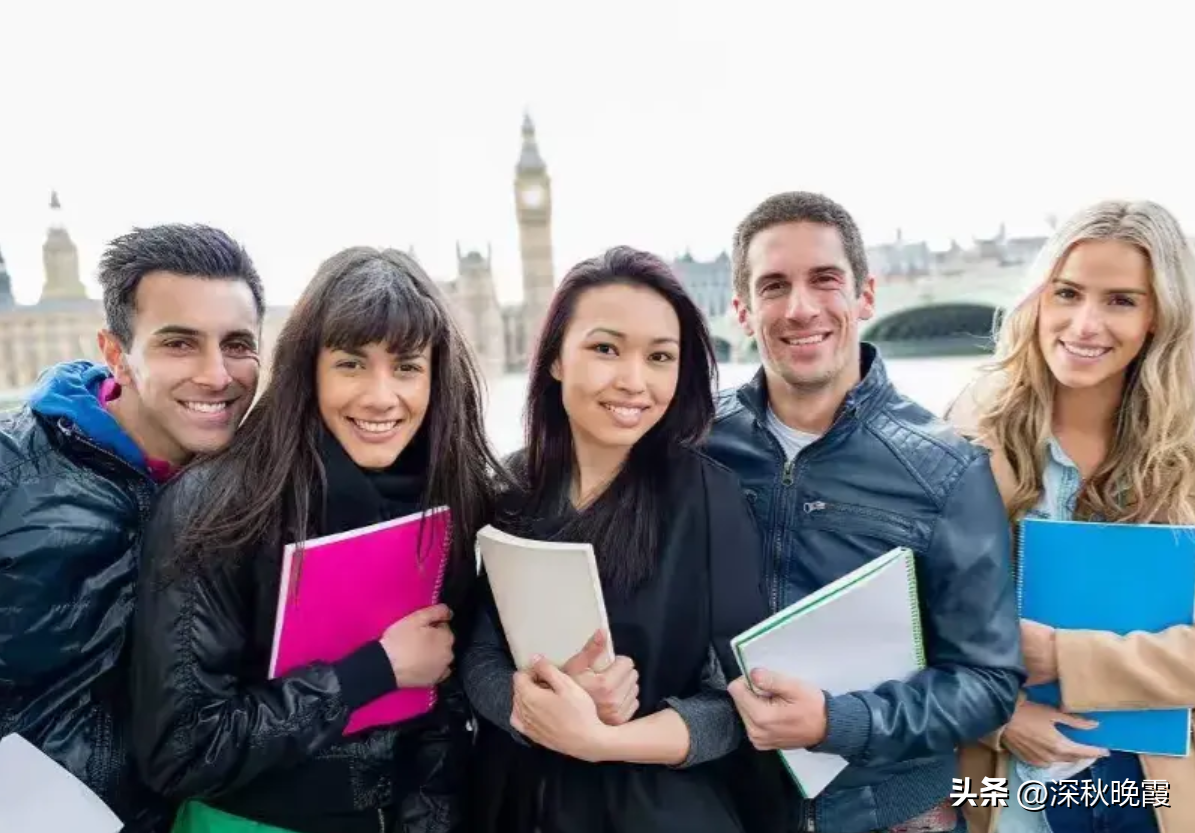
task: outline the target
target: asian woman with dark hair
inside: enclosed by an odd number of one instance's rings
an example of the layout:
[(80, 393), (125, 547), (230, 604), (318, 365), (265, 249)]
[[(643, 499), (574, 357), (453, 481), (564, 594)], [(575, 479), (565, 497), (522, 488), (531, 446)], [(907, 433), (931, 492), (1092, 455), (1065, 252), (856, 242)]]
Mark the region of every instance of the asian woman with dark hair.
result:
[[(518, 485), (498, 498), (497, 528), (528, 538), (590, 542), (596, 554), (610, 626), (560, 668), (541, 660), (529, 668), (515, 670), (492, 598), (484, 594), (477, 626), (461, 661), (466, 690), (481, 722), (475, 828), (506, 833), (601, 831), (624, 833), (736, 833), (743, 829), (720, 767), (745, 737), (725, 683), (735, 673), (729, 638), (768, 615), (759, 574), (758, 541), (750, 509), (736, 477), (697, 451), (713, 418), (714, 355), (703, 316), (666, 265), (652, 254), (619, 247), (574, 267), (557, 290), (533, 359), (527, 404), (526, 446), (510, 463)], [(597, 664), (607, 635), (620, 655), (609, 667)]]

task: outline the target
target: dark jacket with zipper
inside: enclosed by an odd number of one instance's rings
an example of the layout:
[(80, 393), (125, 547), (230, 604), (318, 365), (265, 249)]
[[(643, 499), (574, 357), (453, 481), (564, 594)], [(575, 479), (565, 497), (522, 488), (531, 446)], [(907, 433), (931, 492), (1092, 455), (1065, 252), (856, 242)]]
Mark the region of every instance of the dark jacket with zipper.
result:
[(137, 782), (128, 743), (127, 644), (139, 566), (141, 529), (157, 489), (139, 449), (103, 408), (98, 398), (101, 384), (110, 375), (104, 366), (75, 361), (48, 369), (25, 407), (0, 419), (0, 736), (17, 733), (85, 783), (126, 823), (125, 833), (164, 830), (169, 816), (161, 801)]
[[(163, 492), (146, 532), (147, 577), (139, 597), (134, 653), (135, 753), (141, 772), (150, 785), (177, 801), (194, 799), (231, 814), (300, 833), (453, 833), (461, 829), (464, 784), (472, 742), (471, 712), (454, 677), (439, 687), (438, 703), (430, 714), (398, 725), (342, 736), (352, 711), (397, 688), (392, 669), (380, 642), (370, 642), (339, 662), (311, 664), (273, 680), (268, 679), (282, 560), (283, 541), (264, 542), (241, 553), (209, 554), (200, 567), (179, 574), (172, 565), (173, 543), (189, 509), (204, 500), (211, 462), (185, 473)], [(324, 455), (330, 486), (325, 521), (310, 534), (315, 537), (419, 511), (417, 487), (409, 492), (410, 500), (382, 500), (333, 439), (324, 438)], [(470, 577), (448, 578), (444, 600), (466, 622)]]
[[(771, 820), (766, 829), (866, 833), (907, 821), (947, 798), (956, 772), (956, 749), (1004, 725), (1012, 714), (1024, 676), (1010, 556), (1010, 527), (984, 450), (963, 440), (938, 418), (894, 390), (876, 349), (863, 343), (861, 382), (849, 392), (829, 430), (789, 462), (766, 426), (767, 392), (762, 369), (749, 383), (721, 395), (707, 452), (739, 475), (764, 539), (764, 571), (771, 608), (777, 611), (899, 545), (915, 551), (928, 668), (908, 680), (888, 682), (871, 691), (835, 694), (827, 699), (828, 735), (815, 750), (841, 755), (850, 766), (812, 802), (802, 802), (772, 752), (755, 756), (751, 787), (761, 789), (768, 783), (789, 796), (782, 820)], [(758, 806), (780, 806), (761, 799)]]

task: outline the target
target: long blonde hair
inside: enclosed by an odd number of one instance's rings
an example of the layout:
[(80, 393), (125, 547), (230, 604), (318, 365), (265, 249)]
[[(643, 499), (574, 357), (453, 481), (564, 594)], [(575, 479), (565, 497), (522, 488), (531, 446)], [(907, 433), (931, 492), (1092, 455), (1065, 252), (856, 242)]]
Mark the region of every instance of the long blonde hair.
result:
[(1040, 497), (1057, 383), (1045, 361), (1038, 337), (1039, 300), (1074, 245), (1087, 240), (1118, 240), (1135, 246), (1148, 257), (1155, 308), (1154, 331), (1130, 366), (1109, 452), (1099, 467), (1082, 484), (1074, 512), (1077, 518), (1137, 523), (1195, 524), (1195, 259), (1176, 219), (1164, 207), (1152, 202), (1106, 201), (1087, 207), (1069, 218), (1048, 240), (1029, 271), (1026, 291), (998, 326), (991, 384), (981, 401), (976, 425), (981, 441), (1005, 455), (1015, 478), (1012, 491), (1007, 498), (1009, 516), (1017, 521)]

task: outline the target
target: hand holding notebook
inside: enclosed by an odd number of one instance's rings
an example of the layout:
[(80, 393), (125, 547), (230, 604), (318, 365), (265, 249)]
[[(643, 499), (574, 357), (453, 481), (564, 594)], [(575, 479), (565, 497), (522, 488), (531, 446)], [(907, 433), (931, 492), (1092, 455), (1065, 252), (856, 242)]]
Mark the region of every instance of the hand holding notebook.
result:
[[(1028, 518), (1019, 525), (1018, 590), (1021, 617), (1060, 630), (1101, 631), (1123, 635), (1135, 632), (1158, 633), (1176, 625), (1195, 626), (1195, 527), (1063, 521)], [(1131, 709), (1123, 706), (1117, 709), (1081, 712), (1098, 724), (1087, 730), (1060, 724), (1059, 731), (1072, 740), (1089, 746), (1142, 754), (1184, 756), (1190, 754), (1191, 710), (1185, 707)], [(1026, 687), (1029, 701), (1062, 707), (1062, 685), (1054, 680)]]
[[(781, 696), (800, 697), (802, 704), (816, 703), (823, 690), (832, 695), (869, 690), (887, 681), (907, 679), (926, 666), (914, 554), (906, 548), (893, 549), (799, 600), (732, 639), (731, 644), (744, 675), (761, 668), (800, 681), (800, 688), (790, 682)], [(848, 765), (844, 758), (827, 752), (814, 752), (800, 745), (780, 750), (781, 758), (806, 799), (820, 794)], [(791, 731), (792, 738), (816, 737), (817, 725), (806, 725)], [(807, 721), (817, 717), (809, 704), (798, 709)], [(735, 699), (747, 699), (757, 695), (747, 692)]]
[(400, 688), (415, 688), (433, 686), (444, 679), (453, 660), (454, 634), (448, 625), (453, 614), (446, 605), (438, 604), (414, 612), (400, 619), (387, 628), (381, 639)]
[(731, 683), (729, 691), (746, 723), (750, 741), (759, 750), (806, 749), (823, 741), (828, 727), (825, 695), (823, 690), (794, 677), (768, 670), (756, 670), (748, 676), (750, 691), (745, 681), (737, 680)]

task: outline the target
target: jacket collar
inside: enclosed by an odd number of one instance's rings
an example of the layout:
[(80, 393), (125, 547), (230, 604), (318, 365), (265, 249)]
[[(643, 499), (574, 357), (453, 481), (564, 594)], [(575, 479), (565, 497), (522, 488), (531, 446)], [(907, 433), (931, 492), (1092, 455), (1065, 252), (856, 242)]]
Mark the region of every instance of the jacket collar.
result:
[[(858, 418), (863, 416), (872, 404), (881, 401), (892, 388), (884, 363), (876, 347), (868, 342), (861, 342), (861, 380), (847, 394), (835, 417), (848, 415)], [(766, 379), (762, 365), (751, 380), (741, 386), (738, 391), (738, 399), (757, 420), (764, 421), (768, 401)]]

